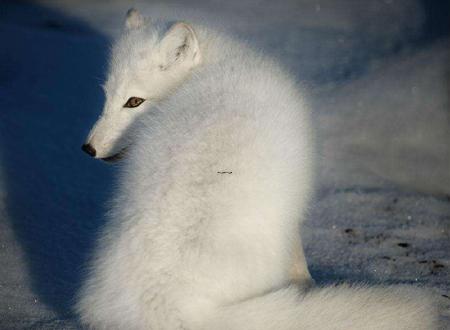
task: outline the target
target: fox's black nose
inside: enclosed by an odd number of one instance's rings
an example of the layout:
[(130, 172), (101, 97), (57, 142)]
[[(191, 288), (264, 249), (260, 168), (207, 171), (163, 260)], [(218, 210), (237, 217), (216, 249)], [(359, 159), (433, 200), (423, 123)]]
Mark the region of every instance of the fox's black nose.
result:
[(89, 144), (83, 144), (81, 148), (82, 150), (91, 156), (94, 157), (96, 156), (96, 150)]

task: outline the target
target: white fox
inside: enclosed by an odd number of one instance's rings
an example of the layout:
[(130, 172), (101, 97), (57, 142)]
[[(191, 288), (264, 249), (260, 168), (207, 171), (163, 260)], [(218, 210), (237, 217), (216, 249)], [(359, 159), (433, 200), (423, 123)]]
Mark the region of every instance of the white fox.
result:
[(177, 23), (170, 27), (145, 20), (133, 9), (127, 15), (126, 30), (114, 46), (108, 79), (105, 86), (106, 102), (104, 113), (93, 129), (83, 149), (97, 158), (111, 159), (127, 148), (117, 192), (86, 281), (79, 295), (76, 310), (85, 326), (96, 329), (247, 329), (435, 329), (437, 316), (431, 298), (421, 290), (403, 286), (373, 288), (342, 286), (308, 289), (310, 278), (298, 238), (299, 224), (310, 201), (313, 173), (313, 144), (308, 109), (292, 78), (273, 62), (242, 43), (199, 26)]

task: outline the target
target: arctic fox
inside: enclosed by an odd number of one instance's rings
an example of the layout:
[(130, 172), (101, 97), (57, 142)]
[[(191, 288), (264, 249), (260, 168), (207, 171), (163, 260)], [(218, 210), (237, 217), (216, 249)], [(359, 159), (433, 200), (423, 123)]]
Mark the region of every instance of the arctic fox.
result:
[(436, 327), (436, 312), (428, 295), (422, 291), (402, 286), (371, 288), (340, 285), (326, 288), (307, 288), (310, 277), (302, 254), (296, 263), (300, 280), (293, 284), (291, 270), (294, 254), (299, 250), (298, 229), (310, 200), (313, 174), (313, 155), (308, 108), (293, 79), (277, 65), (241, 42), (199, 26), (177, 23), (169, 27), (143, 19), (135, 10), (127, 15), (126, 30), (113, 49), (109, 76), (105, 86), (106, 102), (104, 113), (92, 131), (83, 149), (95, 157), (109, 159), (127, 150), (108, 222), (100, 236), (98, 249), (91, 263), (86, 282), (79, 295), (76, 309), (84, 326), (96, 329), (275, 329), (432, 329)]

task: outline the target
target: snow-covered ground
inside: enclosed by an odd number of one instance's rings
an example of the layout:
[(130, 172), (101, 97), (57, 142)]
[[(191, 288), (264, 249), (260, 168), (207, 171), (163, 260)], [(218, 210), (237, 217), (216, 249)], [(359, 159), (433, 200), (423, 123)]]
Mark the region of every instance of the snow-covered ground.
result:
[(267, 1), (263, 0), (227, 1), (182, 1), (150, 2), (65, 0), (33, 3), (5, 2), (0, 3), (0, 229), (0, 329), (62, 329), (77, 328), (70, 312), (73, 297), (82, 277), (82, 264), (91, 250), (96, 231), (102, 224), (103, 206), (113, 186), (115, 169), (82, 154), (80, 146), (101, 109), (103, 98), (99, 85), (104, 77), (107, 53), (111, 40), (121, 28), (124, 12), (133, 5), (152, 17), (205, 21), (244, 38), (281, 62), (295, 74), (308, 92), (316, 123), (319, 168), (317, 178), (317, 197), (303, 232), (308, 260), (314, 277), (320, 284), (338, 281), (362, 281), (372, 283), (414, 283), (434, 289), (442, 308), (442, 318), (450, 329), (450, 66), (449, 3), (442, 1), (386, 0)]

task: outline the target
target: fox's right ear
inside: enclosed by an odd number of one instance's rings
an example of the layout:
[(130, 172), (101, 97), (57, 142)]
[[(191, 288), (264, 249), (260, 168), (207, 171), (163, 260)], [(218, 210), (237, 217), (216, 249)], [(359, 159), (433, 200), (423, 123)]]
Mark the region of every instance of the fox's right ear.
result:
[(134, 29), (138, 28), (144, 25), (144, 19), (140, 13), (135, 9), (131, 8), (127, 11), (126, 15), (125, 26), (127, 30)]
[(177, 63), (183, 63), (191, 67), (196, 66), (200, 61), (201, 54), (200, 53), (199, 43), (192, 27), (184, 22), (177, 22), (166, 33), (161, 42), (161, 48), (164, 59), (161, 67), (165, 69)]

